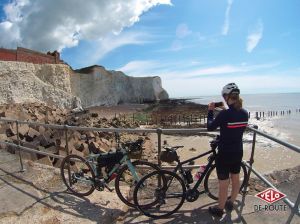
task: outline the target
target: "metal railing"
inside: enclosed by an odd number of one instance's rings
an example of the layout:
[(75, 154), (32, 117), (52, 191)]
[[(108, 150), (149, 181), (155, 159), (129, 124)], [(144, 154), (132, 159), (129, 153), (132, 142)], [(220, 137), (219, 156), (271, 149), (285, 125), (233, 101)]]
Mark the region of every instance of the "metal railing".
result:
[[(0, 144), (6, 144), (10, 146), (16, 147), (19, 153), (20, 164), (21, 166), (21, 171), (24, 171), (24, 168), (22, 159), (21, 150), (27, 151), (27, 152), (50, 156), (54, 158), (63, 159), (63, 156), (53, 154), (21, 146), (21, 141), (19, 137), (19, 124), (26, 124), (30, 126), (42, 126), (46, 128), (58, 129), (59, 130), (64, 130), (64, 135), (66, 142), (66, 149), (67, 155), (69, 154), (68, 139), (68, 130), (86, 131), (109, 132), (114, 132), (118, 133), (122, 132), (133, 133), (157, 133), (158, 145), (158, 155), (159, 155), (161, 151), (162, 146), (161, 141), (162, 134), (168, 134), (181, 133), (189, 134), (203, 132), (207, 132), (206, 128), (180, 129), (138, 129), (110, 128), (103, 128), (85, 127), (62, 125), (56, 125), (31, 122), (15, 120), (12, 119), (0, 118), (0, 122), (9, 123), (16, 123), (17, 139), (17, 144), (6, 142), (0, 141)], [(242, 205), (240, 211), (240, 215), (242, 214), (247, 188), (251, 173), (255, 174), (257, 177), (270, 187), (275, 189), (277, 188), (252, 167), (254, 162), (255, 147), (256, 139), (257, 134), (269, 139), (294, 151), (300, 153), (300, 147), (286, 142), (276, 138), (258, 130), (257, 131), (258, 126), (248, 127), (246, 128), (253, 133), (252, 148), (250, 157), (249, 162), (242, 161), (249, 169), (247, 174), (245, 187), (243, 191)], [(295, 203), (291, 202), (287, 197), (283, 200), (291, 209), (291, 213), (286, 223), (290, 223), (293, 218), (295, 214), (300, 215), (300, 211), (299, 207), (300, 201), (300, 191)], [(188, 168), (196, 168), (200, 166), (194, 165)], [(158, 165), (161, 166), (161, 162), (158, 156), (158, 160)]]
[[(252, 148), (250, 157), (249, 162), (247, 162), (243, 161), (243, 162), (249, 169), (248, 173), (247, 174), (245, 188), (244, 186), (243, 192), (242, 205), (240, 211), (240, 216), (242, 213), (242, 211), (245, 204), (245, 198), (249, 181), (250, 180), (250, 176), (252, 172), (269, 187), (270, 187), (278, 191), (278, 189), (269, 181), (253, 168), (254, 158), (255, 149), (256, 137), (257, 134), (262, 136), (273, 141), (290, 149), (298, 153), (300, 153), (300, 147), (297, 146), (286, 142), (276, 138), (263, 132), (259, 131), (257, 126), (253, 126), (255, 127), (247, 127), (247, 129), (253, 132)], [(300, 217), (300, 211), (299, 207), (300, 201), (300, 190), (299, 192), (295, 203), (291, 202), (289, 198), (284, 198), (283, 201), (290, 207), (291, 211), (291, 213), (286, 223), (290, 224), (295, 214), (299, 215)]]

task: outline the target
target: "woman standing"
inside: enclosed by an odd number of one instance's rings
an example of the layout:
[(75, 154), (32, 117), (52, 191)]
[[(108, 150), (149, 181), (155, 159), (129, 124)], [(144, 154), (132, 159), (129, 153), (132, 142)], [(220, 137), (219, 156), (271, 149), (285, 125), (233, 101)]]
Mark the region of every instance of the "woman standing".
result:
[[(230, 83), (225, 85), (222, 91), (222, 95), (229, 108), (222, 110), (214, 120), (213, 112), (215, 108), (215, 104), (211, 102), (208, 106), (207, 128), (209, 132), (220, 127), (220, 139), (218, 147), (218, 153), (216, 159), (216, 164), (217, 174), (219, 181), (219, 195), (218, 206), (209, 207), (209, 211), (213, 216), (222, 217), (224, 212), (224, 208), (231, 211), (233, 208), (233, 204), (239, 192), (240, 185), (239, 180), (239, 173), (241, 168), (240, 164), (243, 156), (243, 146), (242, 139), (244, 131), (248, 123), (248, 112), (242, 108), (242, 100), (239, 95), (240, 91), (238, 87), (235, 83)], [(229, 182), (229, 178), (231, 179), (232, 187), (231, 196), (230, 200), (227, 200)]]

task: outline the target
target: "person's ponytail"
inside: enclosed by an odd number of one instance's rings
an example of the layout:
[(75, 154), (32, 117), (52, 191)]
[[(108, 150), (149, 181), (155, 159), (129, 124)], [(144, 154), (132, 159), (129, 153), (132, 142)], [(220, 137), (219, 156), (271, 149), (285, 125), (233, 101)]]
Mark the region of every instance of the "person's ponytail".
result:
[(234, 104), (233, 105), (236, 110), (238, 110), (242, 109), (243, 105), (243, 101), (242, 98), (240, 98), (239, 94), (229, 94), (229, 98), (234, 101)]

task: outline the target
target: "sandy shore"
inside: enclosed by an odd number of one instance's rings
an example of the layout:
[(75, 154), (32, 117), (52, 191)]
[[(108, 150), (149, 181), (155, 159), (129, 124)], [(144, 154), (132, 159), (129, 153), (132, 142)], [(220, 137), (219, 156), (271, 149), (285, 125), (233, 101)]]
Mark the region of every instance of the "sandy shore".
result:
[[(268, 147), (257, 144), (255, 150), (254, 164), (254, 168), (261, 173), (269, 173), (276, 170), (281, 170), (294, 167), (300, 164), (300, 154), (279, 145), (274, 147)], [(186, 146), (178, 151), (180, 156), (181, 160), (187, 159), (209, 150), (210, 149), (209, 142), (214, 138), (206, 136), (199, 136), (195, 135), (191, 136), (169, 135), (162, 135), (162, 141), (166, 140), (170, 146), (178, 145), (182, 145)], [(244, 155), (243, 159), (248, 160), (250, 159), (252, 144), (246, 143), (244, 145)], [(207, 164), (207, 156), (194, 161), (198, 164)], [(151, 134), (150, 138), (157, 148), (157, 134)]]

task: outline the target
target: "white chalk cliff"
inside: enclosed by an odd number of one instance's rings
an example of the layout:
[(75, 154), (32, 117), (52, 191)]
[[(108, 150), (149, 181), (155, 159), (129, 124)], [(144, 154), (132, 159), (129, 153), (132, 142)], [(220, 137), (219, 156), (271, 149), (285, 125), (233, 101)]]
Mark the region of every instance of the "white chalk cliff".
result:
[(0, 61), (0, 104), (15, 103), (38, 102), (45, 103), (49, 105), (54, 105), (63, 108), (74, 108), (76, 104), (80, 101), (84, 107), (103, 105), (115, 105), (121, 103), (136, 103), (146, 101), (151, 101), (167, 99), (168, 95), (161, 85), (161, 79), (158, 77), (130, 77), (119, 71), (107, 71), (104, 67), (98, 66), (94, 66), (74, 71), (67, 65), (63, 64), (35, 64), (22, 62)]

